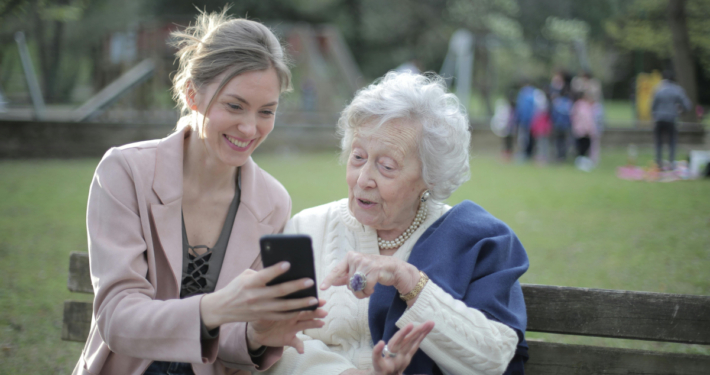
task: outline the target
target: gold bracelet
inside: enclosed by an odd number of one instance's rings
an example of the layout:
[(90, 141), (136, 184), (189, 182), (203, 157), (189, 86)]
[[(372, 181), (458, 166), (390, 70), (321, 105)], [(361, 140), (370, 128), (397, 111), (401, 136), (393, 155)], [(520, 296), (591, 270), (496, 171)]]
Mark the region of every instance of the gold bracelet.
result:
[(429, 280), (428, 276), (424, 272), (419, 270), (420, 278), (413, 290), (408, 293), (404, 295), (400, 293), (399, 295), (402, 300), (406, 302), (411, 300), (417, 297), (420, 293), (426, 284)]

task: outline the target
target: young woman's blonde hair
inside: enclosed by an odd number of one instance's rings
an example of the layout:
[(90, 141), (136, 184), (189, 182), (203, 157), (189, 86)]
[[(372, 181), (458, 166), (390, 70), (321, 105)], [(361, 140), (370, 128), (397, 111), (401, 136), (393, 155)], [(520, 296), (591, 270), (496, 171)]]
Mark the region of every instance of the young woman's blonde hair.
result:
[(196, 130), (197, 125), (191, 122), (189, 115), (191, 111), (186, 95), (190, 84), (194, 90), (201, 90), (207, 85), (213, 83), (216, 78), (226, 72), (207, 107), (208, 112), (218, 94), (231, 79), (245, 72), (258, 71), (274, 68), (278, 77), (281, 92), (291, 90), (291, 75), (282, 46), (270, 29), (258, 22), (232, 17), (226, 14), (228, 6), (220, 13), (200, 12), (195, 24), (188, 27), (184, 30), (171, 33), (171, 44), (179, 50), (176, 54), (180, 66), (173, 78), (173, 97), (180, 109), (181, 117), (177, 129), (190, 125)]

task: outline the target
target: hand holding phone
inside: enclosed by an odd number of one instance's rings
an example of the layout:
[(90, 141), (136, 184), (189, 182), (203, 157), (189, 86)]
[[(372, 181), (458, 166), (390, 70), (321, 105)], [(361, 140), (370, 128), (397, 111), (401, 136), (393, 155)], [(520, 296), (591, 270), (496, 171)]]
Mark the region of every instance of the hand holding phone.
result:
[[(260, 242), (262, 262), (265, 268), (282, 261), (288, 261), (291, 265), (288, 271), (275, 278), (266, 284), (268, 286), (276, 285), (288, 281), (296, 280), (304, 278), (311, 278), (314, 282), (312, 286), (287, 295), (281, 298), (290, 299), (297, 299), (307, 297), (313, 297), (318, 298), (316, 284), (317, 286), (312, 246), (310, 236), (299, 234), (279, 234), (275, 235), (266, 235), (261, 237)], [(292, 311), (309, 310), (314, 310), (319, 306), (315, 305)]]

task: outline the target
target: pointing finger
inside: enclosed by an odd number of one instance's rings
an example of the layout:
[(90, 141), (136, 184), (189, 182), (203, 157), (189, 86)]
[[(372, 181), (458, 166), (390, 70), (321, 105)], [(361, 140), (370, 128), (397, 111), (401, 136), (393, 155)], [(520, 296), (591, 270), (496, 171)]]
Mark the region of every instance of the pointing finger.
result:
[(346, 285), (348, 278), (348, 270), (349, 266), (346, 258), (344, 260), (337, 264), (325, 278), (321, 284), (319, 289), (323, 290), (327, 289), (331, 286), (337, 286)]

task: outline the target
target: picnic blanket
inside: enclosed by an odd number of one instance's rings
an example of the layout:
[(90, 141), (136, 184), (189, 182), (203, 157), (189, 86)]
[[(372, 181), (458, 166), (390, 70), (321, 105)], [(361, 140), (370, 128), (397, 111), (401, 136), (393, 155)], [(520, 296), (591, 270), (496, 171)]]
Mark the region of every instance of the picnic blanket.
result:
[(687, 162), (683, 161), (679, 161), (674, 169), (665, 171), (661, 170), (657, 167), (655, 165), (647, 167), (631, 166), (622, 166), (617, 168), (617, 177), (622, 179), (636, 181), (663, 182), (668, 182), (693, 179), (697, 177), (692, 174), (688, 167)]

